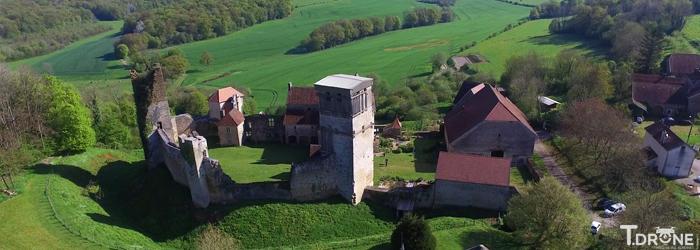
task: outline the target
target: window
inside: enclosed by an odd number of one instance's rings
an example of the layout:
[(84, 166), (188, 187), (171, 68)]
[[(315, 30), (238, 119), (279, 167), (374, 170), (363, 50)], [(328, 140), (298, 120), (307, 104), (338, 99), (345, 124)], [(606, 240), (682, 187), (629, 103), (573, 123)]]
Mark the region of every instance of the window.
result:
[(230, 128), (231, 127), (227, 127), (226, 130), (229, 135), (231, 133)]
[(274, 118), (268, 118), (268, 127), (275, 127), (275, 122)]

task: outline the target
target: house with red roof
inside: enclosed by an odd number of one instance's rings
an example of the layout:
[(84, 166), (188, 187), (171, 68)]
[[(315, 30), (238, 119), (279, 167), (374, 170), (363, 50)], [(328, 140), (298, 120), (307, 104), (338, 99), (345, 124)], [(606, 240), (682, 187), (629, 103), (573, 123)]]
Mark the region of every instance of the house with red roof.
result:
[(211, 119), (218, 120), (222, 118), (225, 115), (224, 110), (224, 105), (228, 104), (233, 106), (242, 113), (243, 111), (243, 99), (245, 95), (241, 92), (231, 87), (226, 87), (217, 90), (209, 96), (208, 100), (209, 106), (209, 116)]
[(493, 210), (505, 211), (509, 200), (515, 192), (509, 183), (511, 162), (511, 158), (504, 158), (448, 152), (440, 152), (436, 171), (434, 188), (435, 192), (434, 197), (434, 204), (437, 206), (451, 206), (474, 207)]
[(449, 152), (507, 158), (512, 159), (514, 163), (523, 163), (533, 154), (534, 146), (537, 136), (534, 130), (529, 124), (525, 115), (517, 106), (499, 92), (497, 88), (487, 84), (479, 84), (465, 83), (465, 90), (460, 90), (460, 98), (455, 100), (454, 106), (446, 115), (444, 119), (444, 137)]
[(225, 87), (217, 90), (209, 96), (209, 117), (216, 125), (219, 138), (219, 142), (221, 146), (242, 146), (244, 127), (243, 102), (244, 94), (237, 90), (231, 87)]
[(383, 128), (382, 133), (383, 137), (393, 138), (397, 138), (401, 137), (402, 127), (401, 121), (400, 121), (398, 117), (395, 117), (391, 124)]
[(319, 99), (314, 87), (295, 87), (289, 82), (288, 89), (288, 95), (285, 113), (283, 119), (283, 123), (285, 130), (285, 143), (290, 144), (318, 144), (319, 132)]

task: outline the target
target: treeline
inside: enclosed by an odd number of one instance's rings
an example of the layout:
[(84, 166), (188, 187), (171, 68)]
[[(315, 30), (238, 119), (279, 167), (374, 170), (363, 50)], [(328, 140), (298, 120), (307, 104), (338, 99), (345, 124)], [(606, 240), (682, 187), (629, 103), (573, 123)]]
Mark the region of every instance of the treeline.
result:
[(445, 7), (452, 6), (455, 4), (456, 0), (417, 0), (420, 2), (432, 4), (437, 4), (437, 5)]
[(301, 42), (299, 46), (295, 49), (298, 52), (309, 52), (321, 50), (357, 40), (362, 38), (400, 29), (431, 25), (443, 22), (449, 22), (453, 20), (454, 16), (453, 12), (448, 8), (434, 9), (436, 8), (418, 8), (406, 13), (404, 17), (403, 26), (397, 16), (374, 17), (363, 19), (340, 20), (325, 24), (313, 30), (307, 38)]
[(685, 18), (690, 15), (700, 7), (700, 0), (646, 0), (630, 0), (622, 4), (603, 1), (590, 2), (583, 5), (576, 6), (571, 17), (554, 19), (549, 28), (552, 33), (574, 33), (590, 38), (600, 40), (611, 46), (611, 51), (616, 61), (631, 62), (635, 64), (635, 71), (649, 73), (657, 72), (665, 44), (665, 35), (670, 34), (674, 31), (682, 28), (685, 23)]
[(552, 0), (546, 2), (534, 7), (530, 12), (529, 19), (551, 18), (567, 16), (571, 15), (576, 9), (576, 8), (582, 4), (581, 1), (575, 0), (564, 0), (560, 2)]
[(221, 1), (213, 0), (198, 1), (194, 0), (183, 0), (183, 1), (160, 8), (134, 13), (126, 18), (122, 31), (125, 36), (114, 45), (125, 44), (133, 51), (140, 50), (144, 48), (158, 48), (212, 38), (230, 33), (265, 21), (283, 18), (289, 16), (292, 12), (292, 5), (290, 0), (228, 0)]

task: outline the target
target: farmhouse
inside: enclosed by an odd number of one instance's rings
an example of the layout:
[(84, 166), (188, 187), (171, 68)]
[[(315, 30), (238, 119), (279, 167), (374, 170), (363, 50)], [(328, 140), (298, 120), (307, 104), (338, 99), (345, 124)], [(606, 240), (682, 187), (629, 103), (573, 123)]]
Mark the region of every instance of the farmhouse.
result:
[(680, 78), (687, 77), (694, 75), (700, 68), (700, 55), (694, 54), (672, 54), (665, 58), (663, 65), (664, 67), (664, 72), (666, 75), (678, 77)]
[(448, 112), (444, 119), (445, 140), (448, 152), (474, 154), (487, 156), (512, 158), (514, 163), (522, 163), (533, 154), (534, 145), (537, 136), (533, 128), (529, 125), (525, 116), (512, 102), (501, 94), (495, 87), (485, 84), (478, 84), (463, 92), (460, 99), (456, 100), (452, 110)]
[(634, 74), (632, 77), (633, 82), (632, 97), (634, 105), (650, 114), (671, 116), (683, 113), (687, 109), (688, 101), (685, 87), (687, 80), (685, 79), (658, 75), (638, 74)]
[(220, 146), (242, 146), (244, 123), (245, 119), (243, 113), (236, 109), (232, 107), (225, 107), (224, 111), (225, 115), (216, 123), (218, 131), (219, 141)]
[(285, 143), (290, 144), (317, 144), (319, 136), (318, 125), (319, 127), (319, 100), (316, 91), (313, 87), (294, 87), (289, 82), (288, 89), (288, 96), (286, 109), (283, 120), (285, 135)]
[(654, 170), (665, 177), (674, 178), (683, 178), (689, 176), (694, 159), (698, 152), (686, 143), (673, 132), (662, 122), (657, 122), (645, 128), (646, 134), (644, 141), (645, 151), (647, 154), (647, 165)]
[(474, 155), (445, 152), (440, 152), (435, 178), (435, 206), (451, 206), (474, 207), (502, 211), (506, 211), (507, 203), (513, 193), (513, 188), (509, 186), (511, 160), (508, 158), (502, 158)]

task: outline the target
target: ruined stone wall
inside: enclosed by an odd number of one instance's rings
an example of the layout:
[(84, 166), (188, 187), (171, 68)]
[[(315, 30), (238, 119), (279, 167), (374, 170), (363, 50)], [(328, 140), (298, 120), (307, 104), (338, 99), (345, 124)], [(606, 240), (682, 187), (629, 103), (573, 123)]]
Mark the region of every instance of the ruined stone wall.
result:
[(308, 161), (293, 164), (291, 169), (290, 186), (291, 195), (295, 200), (304, 201), (316, 200), (330, 197), (338, 193), (338, 179), (337, 174), (338, 168), (335, 166), (336, 160), (331, 154), (327, 156), (320, 156), (314, 157)]
[(481, 208), (500, 211), (505, 211), (509, 200), (513, 194), (513, 188), (509, 187), (471, 183), (467, 183), (442, 180), (437, 180), (435, 184), (435, 206), (450, 206), (473, 207)]

